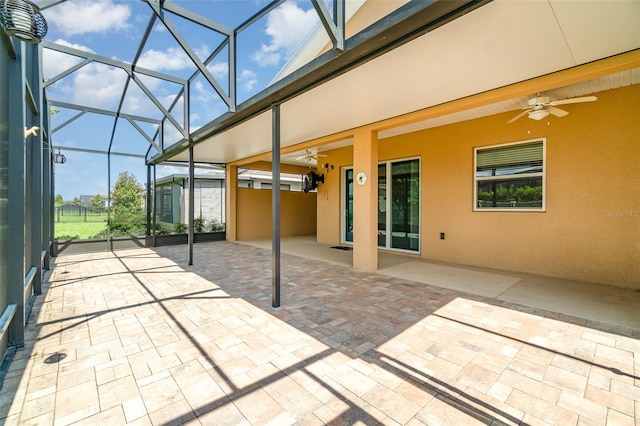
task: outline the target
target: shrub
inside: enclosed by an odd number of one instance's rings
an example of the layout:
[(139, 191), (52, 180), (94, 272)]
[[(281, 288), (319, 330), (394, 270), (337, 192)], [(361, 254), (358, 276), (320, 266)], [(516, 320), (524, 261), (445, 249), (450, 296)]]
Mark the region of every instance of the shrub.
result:
[(173, 232), (176, 234), (182, 234), (187, 232), (187, 227), (184, 223), (180, 222), (176, 222), (174, 225), (174, 227)]
[(143, 215), (128, 215), (124, 214), (112, 217), (110, 222), (111, 236), (115, 237), (120, 236), (136, 236), (145, 235), (146, 231), (146, 217)]
[(203, 218), (199, 217), (199, 218), (194, 219), (194, 232), (198, 233), (202, 233), (205, 232), (205, 222)]
[(56, 236), (55, 240), (75, 240), (80, 239), (80, 236), (76, 234), (77, 235), (62, 235)]
[(225, 229), (225, 225), (224, 223), (220, 223), (217, 219), (213, 219), (210, 224), (210, 230), (211, 232), (215, 232), (224, 231)]

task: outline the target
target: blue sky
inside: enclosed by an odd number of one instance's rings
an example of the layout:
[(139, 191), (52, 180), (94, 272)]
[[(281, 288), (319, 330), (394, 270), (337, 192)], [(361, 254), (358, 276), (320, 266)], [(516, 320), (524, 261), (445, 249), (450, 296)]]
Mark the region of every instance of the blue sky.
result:
[[(42, 11), (50, 28), (45, 40), (126, 62), (132, 61), (152, 13), (148, 4), (138, 0), (71, 0)], [(301, 44), (319, 27), (319, 19), (310, 2), (290, 0), (238, 35), (237, 44), (237, 102), (242, 102), (264, 89)], [(68, 162), (55, 168), (56, 190), (66, 201), (81, 195), (107, 194), (107, 156), (64, 150), (65, 146), (106, 151), (113, 132), (115, 136), (112, 151), (145, 155), (149, 144), (127, 120), (121, 120), (114, 129), (112, 117), (91, 114), (84, 114), (52, 134), (52, 145), (61, 148)], [(126, 78), (124, 70), (92, 62), (55, 83), (47, 90), (48, 99), (115, 111), (120, 102)], [(160, 21), (156, 20), (153, 31), (140, 56), (138, 66), (185, 78), (191, 76), (196, 68)], [(176, 4), (230, 28), (235, 28), (267, 4), (266, 0), (211, 0), (181, 1), (175, 0)], [(206, 79), (200, 77), (191, 85), (191, 131), (195, 130), (226, 111), (227, 107)], [(167, 15), (202, 61), (224, 40), (220, 34), (189, 22), (172, 14)], [(130, 84), (122, 108), (123, 112), (146, 117), (161, 118), (161, 112), (136, 85)], [(80, 61), (76, 57), (44, 49), (43, 72), (45, 78), (52, 78)], [(120, 171), (132, 171), (141, 183), (146, 182), (146, 170), (143, 159), (113, 155), (112, 159), (111, 185), (115, 182)], [(173, 102), (180, 86), (143, 75), (140, 79), (167, 108)], [(225, 89), (228, 83), (228, 55), (224, 52), (208, 65), (208, 70)], [(52, 130), (76, 116), (78, 111), (60, 109), (52, 118)], [(158, 169), (158, 177), (173, 173), (186, 173), (184, 168), (163, 167)], [(164, 133), (169, 145), (179, 139), (178, 130), (169, 127)], [(183, 125), (183, 105), (180, 100), (173, 116)], [(155, 133), (155, 125), (137, 122), (150, 137)]]

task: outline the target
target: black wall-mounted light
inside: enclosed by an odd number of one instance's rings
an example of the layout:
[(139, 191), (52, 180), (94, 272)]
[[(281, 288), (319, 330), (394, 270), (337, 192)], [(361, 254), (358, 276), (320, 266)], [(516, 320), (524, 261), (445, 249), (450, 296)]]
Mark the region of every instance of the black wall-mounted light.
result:
[(0, 0), (0, 22), (8, 35), (29, 43), (40, 43), (43, 37), (46, 35), (48, 28), (46, 21), (39, 8), (35, 4), (28, 0)]
[(54, 163), (59, 164), (63, 164), (66, 162), (66, 158), (62, 153), (61, 155), (60, 150), (58, 150), (57, 154), (54, 155), (53, 158)]

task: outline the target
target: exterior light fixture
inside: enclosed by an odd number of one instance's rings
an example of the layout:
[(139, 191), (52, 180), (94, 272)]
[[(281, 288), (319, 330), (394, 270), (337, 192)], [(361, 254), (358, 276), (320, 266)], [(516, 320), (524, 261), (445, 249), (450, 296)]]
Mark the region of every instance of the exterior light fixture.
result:
[(37, 132), (39, 129), (39, 127), (37, 126), (32, 126), (30, 129), (24, 128), (24, 135), (25, 139), (30, 136), (38, 137), (37, 136)]
[(58, 148), (58, 153), (53, 156), (53, 159), (54, 163), (59, 164), (64, 164), (66, 161), (66, 157), (62, 154), (61, 154), (59, 149)]
[(45, 19), (36, 5), (28, 0), (0, 0), (0, 22), (8, 35), (29, 43), (40, 43), (42, 39), (47, 33), (48, 27)]

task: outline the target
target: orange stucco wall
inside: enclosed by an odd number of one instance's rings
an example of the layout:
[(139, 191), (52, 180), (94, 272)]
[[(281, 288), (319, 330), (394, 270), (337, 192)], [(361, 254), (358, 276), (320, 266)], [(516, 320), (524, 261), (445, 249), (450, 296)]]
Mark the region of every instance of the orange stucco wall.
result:
[[(272, 199), (272, 191), (264, 189), (237, 188), (237, 198), (236, 221), (237, 227), (236, 234), (237, 240), (251, 240), (271, 238)], [(281, 237), (300, 235), (316, 234), (316, 194), (290, 191), (281, 191)]]
[[(421, 160), (421, 257), (428, 259), (630, 287), (640, 287), (640, 118), (640, 89), (638, 85), (600, 93), (596, 102), (563, 106), (571, 114), (562, 118), (551, 117), (538, 121), (523, 118), (512, 124), (505, 124), (516, 112), (483, 118), (379, 140), (379, 161), (419, 156)], [(475, 147), (528, 140), (546, 137), (546, 212), (473, 212), (473, 159)], [(329, 155), (325, 160), (336, 167), (325, 178), (326, 183), (319, 188), (317, 206), (318, 242), (330, 244), (340, 243), (340, 168), (353, 165), (353, 149), (349, 147), (323, 153)], [(445, 232), (446, 240), (439, 240), (440, 232)]]

